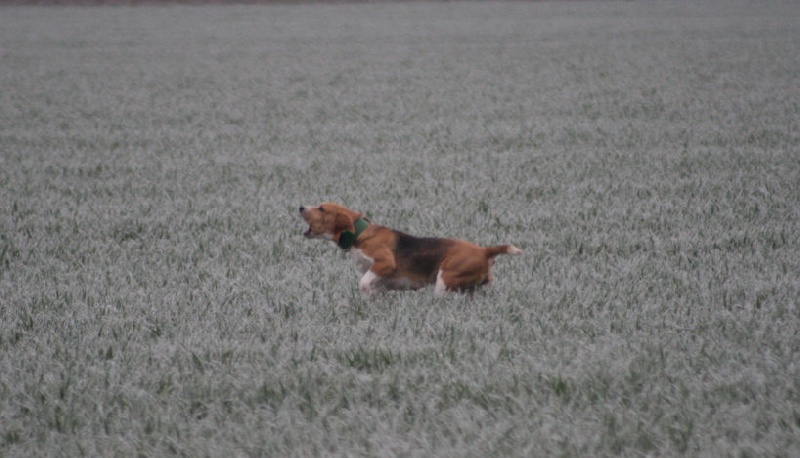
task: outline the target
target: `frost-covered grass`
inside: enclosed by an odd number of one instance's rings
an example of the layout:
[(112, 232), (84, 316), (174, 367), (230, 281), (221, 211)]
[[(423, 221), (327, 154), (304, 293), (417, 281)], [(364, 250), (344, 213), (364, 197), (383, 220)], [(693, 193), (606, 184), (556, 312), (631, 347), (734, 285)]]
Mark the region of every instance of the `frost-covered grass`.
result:
[[(0, 455), (377, 456), (731, 455), (797, 456), (800, 452), (800, 8), (797, 3), (668, 2), (494, 3), (261, 6), (0, 8)], [(421, 235), (450, 235), (486, 244), (513, 243), (526, 251), (523, 257), (498, 259), (495, 286), (469, 300), (459, 296), (436, 299), (430, 290), (362, 299), (353, 266), (333, 245), (303, 239), (297, 206), (339, 200), (384, 224)]]

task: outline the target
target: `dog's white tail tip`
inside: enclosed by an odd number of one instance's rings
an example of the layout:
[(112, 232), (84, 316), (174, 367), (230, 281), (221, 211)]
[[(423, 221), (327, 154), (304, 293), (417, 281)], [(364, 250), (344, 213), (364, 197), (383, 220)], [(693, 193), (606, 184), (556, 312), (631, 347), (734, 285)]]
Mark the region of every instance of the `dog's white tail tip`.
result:
[(509, 245), (507, 252), (508, 255), (520, 255), (524, 252), (522, 250), (512, 245)]

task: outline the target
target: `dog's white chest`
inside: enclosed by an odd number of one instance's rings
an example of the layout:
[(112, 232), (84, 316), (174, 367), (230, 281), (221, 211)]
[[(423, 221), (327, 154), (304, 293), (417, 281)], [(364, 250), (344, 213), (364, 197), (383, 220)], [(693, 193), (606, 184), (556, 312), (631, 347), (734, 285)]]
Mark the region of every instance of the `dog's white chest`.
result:
[(353, 260), (356, 268), (359, 272), (364, 273), (369, 270), (373, 263), (373, 259), (365, 255), (361, 250), (357, 249), (351, 249), (350, 253)]

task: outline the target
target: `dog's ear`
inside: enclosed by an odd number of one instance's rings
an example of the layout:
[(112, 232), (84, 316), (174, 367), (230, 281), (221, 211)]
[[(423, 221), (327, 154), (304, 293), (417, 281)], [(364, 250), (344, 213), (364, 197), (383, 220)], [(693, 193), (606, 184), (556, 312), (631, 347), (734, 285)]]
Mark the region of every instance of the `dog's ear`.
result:
[(355, 231), (355, 221), (363, 215), (353, 211), (337, 214), (334, 224), (334, 239), (340, 248), (347, 250), (351, 248), (355, 243), (356, 236)]
[(354, 222), (360, 215), (353, 217), (350, 215), (343, 213), (338, 213), (334, 222), (334, 234), (338, 235), (345, 231), (355, 231)]

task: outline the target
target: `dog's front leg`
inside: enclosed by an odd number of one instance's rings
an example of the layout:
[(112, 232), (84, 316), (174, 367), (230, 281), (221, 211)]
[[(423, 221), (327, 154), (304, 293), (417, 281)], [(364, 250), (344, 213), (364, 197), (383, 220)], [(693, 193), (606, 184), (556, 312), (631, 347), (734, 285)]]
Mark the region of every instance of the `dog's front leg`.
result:
[(362, 293), (368, 295), (373, 295), (377, 291), (375, 283), (380, 279), (372, 270), (368, 270), (361, 278), (359, 282), (359, 288)]
[(365, 272), (359, 282), (359, 288), (362, 293), (370, 295), (383, 290), (386, 285), (384, 280), (390, 277), (396, 268), (396, 264), (394, 258), (390, 250), (381, 250), (375, 254), (374, 261), (370, 269)]

